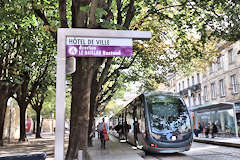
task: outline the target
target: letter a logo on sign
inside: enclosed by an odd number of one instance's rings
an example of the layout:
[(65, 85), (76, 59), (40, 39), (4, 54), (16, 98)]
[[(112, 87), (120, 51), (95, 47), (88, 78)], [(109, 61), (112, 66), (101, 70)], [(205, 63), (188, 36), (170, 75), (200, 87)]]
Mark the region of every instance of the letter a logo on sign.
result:
[(75, 55), (77, 54), (78, 50), (76, 47), (72, 46), (70, 47), (69, 48), (68, 53), (74, 56)]

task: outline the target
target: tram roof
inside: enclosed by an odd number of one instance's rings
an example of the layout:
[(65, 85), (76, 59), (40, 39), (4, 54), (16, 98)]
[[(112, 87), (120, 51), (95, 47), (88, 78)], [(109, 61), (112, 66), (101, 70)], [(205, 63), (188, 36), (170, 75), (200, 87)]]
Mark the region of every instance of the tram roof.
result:
[(161, 95), (172, 96), (181, 97), (179, 93), (170, 92), (166, 91), (151, 91), (143, 93), (145, 96), (157, 95)]

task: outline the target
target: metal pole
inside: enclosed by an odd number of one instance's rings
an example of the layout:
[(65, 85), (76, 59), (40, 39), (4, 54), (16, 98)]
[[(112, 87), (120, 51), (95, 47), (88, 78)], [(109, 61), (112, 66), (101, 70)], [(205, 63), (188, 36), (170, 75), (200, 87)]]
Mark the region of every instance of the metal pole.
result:
[(57, 66), (56, 85), (56, 119), (55, 138), (55, 160), (64, 160), (64, 142), (65, 124), (65, 94), (66, 96), (65, 89), (66, 72), (65, 69), (66, 62), (65, 49), (64, 51), (65, 45), (65, 38), (61, 35), (63, 34), (58, 33), (58, 40), (57, 44), (58, 48), (57, 62)]
[(234, 119), (235, 129), (236, 137), (239, 137), (238, 132), (237, 118), (236, 115), (235, 105), (233, 102), (233, 111)]

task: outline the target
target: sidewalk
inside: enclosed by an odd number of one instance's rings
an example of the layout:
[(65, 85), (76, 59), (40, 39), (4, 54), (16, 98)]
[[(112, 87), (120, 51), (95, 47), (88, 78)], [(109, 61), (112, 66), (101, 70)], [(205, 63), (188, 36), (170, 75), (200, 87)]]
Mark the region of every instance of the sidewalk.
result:
[(126, 143), (121, 143), (114, 137), (110, 135), (110, 139), (106, 144), (106, 149), (101, 149), (101, 144), (99, 139), (94, 139), (93, 142), (93, 147), (89, 147), (88, 149), (88, 153), (90, 158), (90, 160), (143, 160), (139, 153), (142, 151), (138, 150), (134, 150), (131, 145), (130, 145)]
[(219, 145), (224, 146), (235, 147), (240, 148), (240, 138), (228, 138), (218, 137), (212, 138), (198, 137), (194, 137), (194, 141), (196, 142), (205, 143)]
[[(47, 156), (46, 160), (54, 160), (54, 148), (55, 142), (54, 144), (55, 136), (52, 134), (42, 134), (42, 138), (38, 139), (36, 139), (35, 140), (34, 135), (27, 136), (28, 140), (29, 141), (18, 143), (18, 140), (11, 140), (11, 142), (10, 144), (6, 142), (4, 145), (5, 146), (0, 146), (0, 157), (10, 156), (21, 155), (32, 154), (36, 154), (45, 152), (47, 155)], [(65, 152), (67, 149), (68, 136), (66, 134), (65, 141)]]

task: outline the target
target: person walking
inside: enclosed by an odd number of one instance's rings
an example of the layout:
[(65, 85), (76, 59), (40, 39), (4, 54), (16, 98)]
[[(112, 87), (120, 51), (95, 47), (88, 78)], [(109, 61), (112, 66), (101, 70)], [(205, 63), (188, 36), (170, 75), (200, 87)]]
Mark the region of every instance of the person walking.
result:
[(197, 138), (199, 134), (203, 132), (203, 128), (200, 122), (198, 124), (198, 129), (194, 129), (194, 132), (196, 136)]
[(213, 123), (212, 126), (212, 138), (214, 138), (218, 132), (218, 131), (217, 127), (215, 123)]
[(102, 118), (102, 122), (99, 124), (98, 129), (100, 133), (101, 147), (102, 148), (106, 149), (105, 148), (105, 144), (108, 136), (107, 131), (108, 133), (108, 127), (106, 123), (105, 122), (104, 118)]
[(210, 125), (208, 124), (207, 123), (205, 130), (205, 137), (208, 138), (209, 136), (210, 129)]

